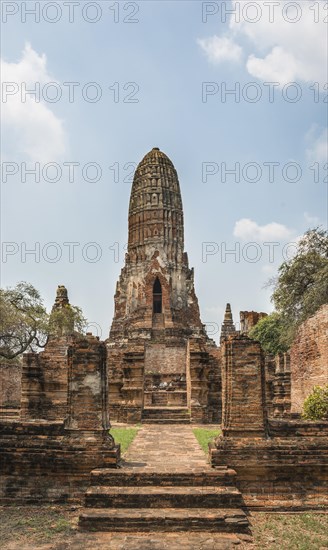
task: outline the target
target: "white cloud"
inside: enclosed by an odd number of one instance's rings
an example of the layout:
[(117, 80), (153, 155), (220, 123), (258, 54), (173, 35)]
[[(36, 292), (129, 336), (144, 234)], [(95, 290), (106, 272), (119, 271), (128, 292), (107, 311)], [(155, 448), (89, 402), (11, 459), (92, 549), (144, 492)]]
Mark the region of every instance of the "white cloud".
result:
[(310, 161), (324, 163), (328, 162), (328, 132), (327, 128), (320, 128), (316, 125), (313, 125), (310, 129), (306, 136), (306, 140), (310, 143), (306, 151), (307, 156)]
[(252, 75), (263, 81), (285, 83), (291, 82), (295, 80), (295, 75), (297, 71), (297, 64), (292, 54), (287, 52), (282, 48), (277, 46), (273, 48), (271, 52), (264, 58), (259, 58), (252, 54), (248, 58), (246, 65), (248, 72)]
[(25, 84), (27, 89), (33, 89), (38, 82), (41, 86), (49, 82), (55, 82), (54, 78), (47, 72), (47, 62), (45, 54), (40, 55), (32, 49), (31, 44), (26, 44), (22, 54), (21, 60), (16, 63), (7, 62), (1, 59), (1, 71), (3, 83), (16, 83), (17, 94), (7, 96), (7, 101), (2, 103), (2, 121), (7, 140), (7, 149), (3, 152), (7, 159), (14, 155), (16, 156), (10, 160), (17, 160), (17, 155), (30, 161), (44, 163), (58, 160), (63, 157), (67, 144), (67, 139), (63, 121), (56, 116), (50, 108), (50, 104), (43, 101), (42, 94), (38, 94), (39, 103), (34, 96), (27, 94), (23, 102), (21, 92)]
[(233, 232), (234, 236), (245, 241), (259, 241), (263, 242), (267, 241), (269, 242), (283, 240), (287, 240), (292, 236), (292, 231), (284, 225), (274, 222), (261, 226), (254, 221), (244, 217), (236, 222)]
[(233, 39), (226, 36), (218, 37), (220, 36), (213, 36), (208, 38), (202, 39), (198, 39), (198, 43), (206, 54), (210, 62), (219, 63), (225, 61), (233, 61), (237, 62), (241, 60), (242, 54), (242, 48), (237, 44), (233, 40)]
[[(270, 23), (269, 7), (257, 2), (260, 16), (258, 21), (252, 23), (249, 19), (255, 16), (249, 11), (244, 11), (243, 1), (232, 0), (235, 10), (240, 8), (241, 16), (239, 21), (234, 14), (230, 17), (228, 34), (224, 37), (226, 41), (233, 43), (236, 48), (242, 44), (243, 48), (247, 54), (246, 69), (252, 76), (264, 81), (277, 82), (282, 86), (289, 82), (297, 81), (306, 82), (317, 82), (323, 85), (327, 80), (327, 51), (326, 44), (327, 34), (326, 24), (324, 23), (325, 13), (321, 10), (319, 22), (315, 22), (315, 15), (310, 3), (297, 3), (299, 12), (297, 14), (295, 5), (287, 0), (282, 0), (274, 8), (273, 16)], [(211, 44), (215, 44), (215, 37), (198, 41), (201, 45), (211, 39)], [(238, 60), (243, 56), (239, 49), (238, 59), (231, 57), (231, 61)], [(292, 23), (291, 20), (300, 17), (298, 21)], [(284, 4), (289, 4), (288, 9)]]

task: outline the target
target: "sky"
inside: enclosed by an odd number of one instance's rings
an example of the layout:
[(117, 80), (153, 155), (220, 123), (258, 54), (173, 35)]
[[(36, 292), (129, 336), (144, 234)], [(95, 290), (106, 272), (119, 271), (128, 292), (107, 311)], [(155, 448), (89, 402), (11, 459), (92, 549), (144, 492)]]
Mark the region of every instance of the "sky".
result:
[(129, 197), (134, 169), (148, 151), (157, 146), (169, 156), (178, 171), (184, 209), (185, 245), (191, 267), (195, 267), (195, 286), (202, 318), (210, 335), (217, 341), (226, 303), (230, 302), (238, 329), (239, 311), (252, 310), (269, 312), (273, 310), (267, 280), (277, 275), (278, 266), (293, 255), (298, 238), (309, 228), (327, 224), (327, 48), (326, 1), (211, 2), (191, 1), (87, 2), (30, 2), (1, 2), (1, 122), (1, 228), (2, 252), (1, 287), (13, 286), (25, 280), (37, 287), (49, 311), (53, 303), (58, 284), (66, 285), (71, 303), (80, 307), (88, 320), (88, 330), (107, 339), (113, 313), (115, 288), (126, 250)]

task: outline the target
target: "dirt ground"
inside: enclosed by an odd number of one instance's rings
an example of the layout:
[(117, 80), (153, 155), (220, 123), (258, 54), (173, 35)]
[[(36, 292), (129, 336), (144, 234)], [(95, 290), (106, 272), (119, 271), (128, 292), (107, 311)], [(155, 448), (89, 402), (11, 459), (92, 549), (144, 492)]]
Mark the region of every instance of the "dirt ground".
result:
[(182, 532), (176, 533), (83, 533), (78, 530), (78, 517), (82, 508), (71, 506), (12, 506), (0, 508), (0, 531), (1, 549), (6, 550), (76, 550), (80, 549), (97, 550), (134, 550), (227, 550), (234, 548), (253, 550), (271, 549), (288, 550), (321, 550), (328, 549), (328, 513), (299, 513), (295, 514), (253, 513), (251, 517), (253, 540), (248, 536), (223, 535), (219, 534)]

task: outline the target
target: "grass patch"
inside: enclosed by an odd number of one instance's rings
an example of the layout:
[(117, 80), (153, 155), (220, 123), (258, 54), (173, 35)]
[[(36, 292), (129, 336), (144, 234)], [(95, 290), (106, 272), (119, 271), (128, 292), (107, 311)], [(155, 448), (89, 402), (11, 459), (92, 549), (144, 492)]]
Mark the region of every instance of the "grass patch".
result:
[(129, 446), (137, 435), (139, 428), (137, 427), (118, 427), (110, 429), (110, 433), (114, 438), (116, 443), (119, 443), (121, 446), (121, 454), (123, 455), (127, 450)]
[(30, 539), (36, 541), (40, 544), (53, 541), (55, 539), (60, 541), (75, 534), (74, 521), (72, 517), (59, 507), (46, 506), (42, 507), (20, 507), (14, 506), (2, 509), (0, 515), (1, 533), (0, 537), (3, 544), (15, 540), (18, 545)]
[(293, 550), (322, 550), (328, 547), (328, 515), (308, 512), (293, 514), (279, 514), (261, 513), (253, 513), (251, 518), (253, 537), (254, 535), (255, 548), (260, 548), (274, 550), (280, 550), (284, 549)]
[(208, 446), (209, 442), (219, 435), (221, 433), (221, 429), (215, 429), (195, 428), (194, 427), (193, 432), (197, 440), (206, 454), (208, 454)]

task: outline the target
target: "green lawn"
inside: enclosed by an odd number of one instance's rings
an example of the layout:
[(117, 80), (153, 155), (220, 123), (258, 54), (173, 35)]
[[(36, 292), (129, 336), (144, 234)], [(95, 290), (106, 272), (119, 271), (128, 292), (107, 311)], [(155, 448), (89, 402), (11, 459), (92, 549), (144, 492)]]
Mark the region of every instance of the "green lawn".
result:
[(137, 427), (115, 427), (110, 430), (110, 434), (114, 437), (116, 443), (119, 443), (121, 446), (121, 456), (125, 453), (129, 446), (137, 435), (139, 428)]
[(218, 436), (221, 432), (221, 430), (217, 429), (193, 428), (193, 432), (196, 438), (206, 454), (208, 454), (208, 443), (214, 438)]

